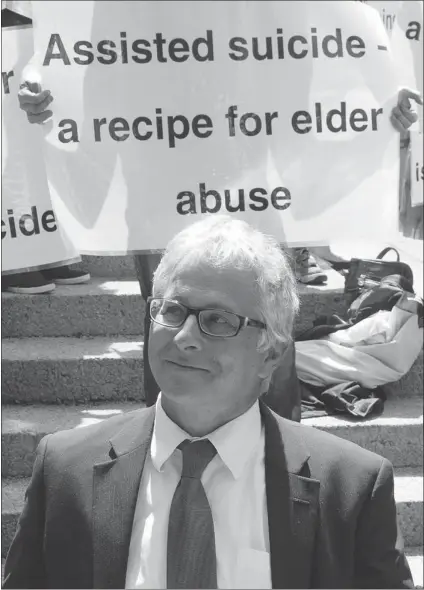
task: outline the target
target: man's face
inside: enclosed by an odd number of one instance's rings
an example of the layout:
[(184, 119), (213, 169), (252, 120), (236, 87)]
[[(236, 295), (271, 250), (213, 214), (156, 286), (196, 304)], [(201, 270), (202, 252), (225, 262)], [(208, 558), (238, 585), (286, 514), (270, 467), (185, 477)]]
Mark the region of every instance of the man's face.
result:
[[(165, 327), (152, 322), (149, 343), (149, 359), (153, 374), (165, 398), (172, 399), (173, 403), (193, 404), (235, 416), (248, 408), (259, 396), (263, 379), (271, 374), (275, 362), (269, 359), (269, 354), (256, 351), (260, 330), (254, 327), (243, 327), (237, 336), (229, 338), (212, 337), (201, 332), (195, 316), (191, 314), (180, 328)], [(217, 270), (200, 263), (181, 270), (163, 294), (164, 298), (173, 299), (193, 309), (215, 308), (233, 312), (257, 320), (261, 320), (258, 305), (258, 296), (254, 285), (255, 277), (252, 271), (232, 270)]]

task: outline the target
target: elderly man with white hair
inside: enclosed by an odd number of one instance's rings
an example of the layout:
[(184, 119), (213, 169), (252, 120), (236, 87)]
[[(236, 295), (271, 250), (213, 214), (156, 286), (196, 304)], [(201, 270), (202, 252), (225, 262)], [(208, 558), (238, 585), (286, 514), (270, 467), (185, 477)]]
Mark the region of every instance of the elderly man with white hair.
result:
[(241, 221), (211, 214), (178, 234), (168, 246), (155, 273), (149, 307), (152, 322), (149, 353), (152, 370), (161, 390), (155, 406), (130, 412), (84, 428), (52, 434), (41, 441), (22, 516), (5, 565), (4, 588), (413, 588), (396, 519), (392, 465), (386, 460), (347, 441), (278, 416), (259, 399), (291, 337), (292, 325), (298, 306), (295, 278), (278, 243)]

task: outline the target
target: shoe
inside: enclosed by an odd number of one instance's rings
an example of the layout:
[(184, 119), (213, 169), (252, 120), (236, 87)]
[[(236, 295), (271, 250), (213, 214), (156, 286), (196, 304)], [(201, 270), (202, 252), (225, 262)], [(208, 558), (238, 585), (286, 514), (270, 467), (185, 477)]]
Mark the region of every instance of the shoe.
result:
[(68, 266), (63, 266), (59, 267), (52, 268), (42, 271), (44, 276), (48, 281), (52, 281), (58, 285), (73, 285), (87, 283), (91, 277), (89, 273), (80, 270), (72, 269)]
[(327, 281), (327, 275), (318, 265), (314, 257), (312, 256), (307, 248), (294, 248), (295, 264), (295, 274), (297, 281), (306, 284), (321, 284)]
[(42, 273), (37, 271), (22, 273), (13, 275), (9, 275), (2, 277), (2, 291), (12, 292), (18, 294), (36, 294), (49, 293), (55, 289), (55, 284), (44, 277)]

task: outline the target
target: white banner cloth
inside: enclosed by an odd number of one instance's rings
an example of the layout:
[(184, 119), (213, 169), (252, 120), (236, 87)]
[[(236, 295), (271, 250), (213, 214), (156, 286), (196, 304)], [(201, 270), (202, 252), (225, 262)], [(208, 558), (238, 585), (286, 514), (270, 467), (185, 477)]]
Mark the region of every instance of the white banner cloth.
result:
[[(68, 240), (59, 225), (50, 196), (42, 150), (43, 146), (43, 134), (41, 128), (29, 124), (24, 113), (19, 109), (18, 94), (22, 70), (33, 55), (33, 31), (31, 25), (22, 27), (2, 27), (2, 34), (2, 222), (2, 273), (7, 274), (43, 268), (67, 261), (72, 262), (80, 259), (69, 238)], [(13, 3), (9, 3), (9, 8), (13, 8)]]
[(45, 88), (53, 90), (53, 123), (44, 127), (49, 184), (61, 219), (81, 252), (121, 253), (163, 248), (173, 235), (205, 214), (226, 213), (249, 222), (291, 246), (329, 243), (328, 239), (388, 239), (397, 231), (398, 136), (388, 120), (396, 100), (398, 85), (387, 33), (376, 11), (357, 2), (210, 2), (173, 2), (83, 1), (37, 1), (34, 5), (36, 58)]

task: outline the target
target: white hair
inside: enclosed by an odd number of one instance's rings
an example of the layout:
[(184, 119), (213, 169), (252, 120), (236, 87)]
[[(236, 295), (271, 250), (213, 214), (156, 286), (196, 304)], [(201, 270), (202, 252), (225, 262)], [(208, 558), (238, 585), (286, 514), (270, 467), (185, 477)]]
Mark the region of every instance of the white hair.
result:
[(299, 299), (297, 293), (296, 280), (289, 264), (287, 256), (273, 237), (264, 234), (243, 221), (224, 215), (210, 215), (191, 225), (177, 234), (169, 243), (154, 275), (153, 284), (153, 296), (160, 296), (164, 294), (167, 287), (182, 268), (198, 261), (204, 262), (213, 268), (251, 270), (256, 274), (255, 286), (259, 297), (259, 308), (262, 320), (266, 325), (266, 330), (261, 331), (258, 343), (258, 350), (280, 349), (280, 343), (286, 343), (291, 340), (294, 320), (299, 308)]

